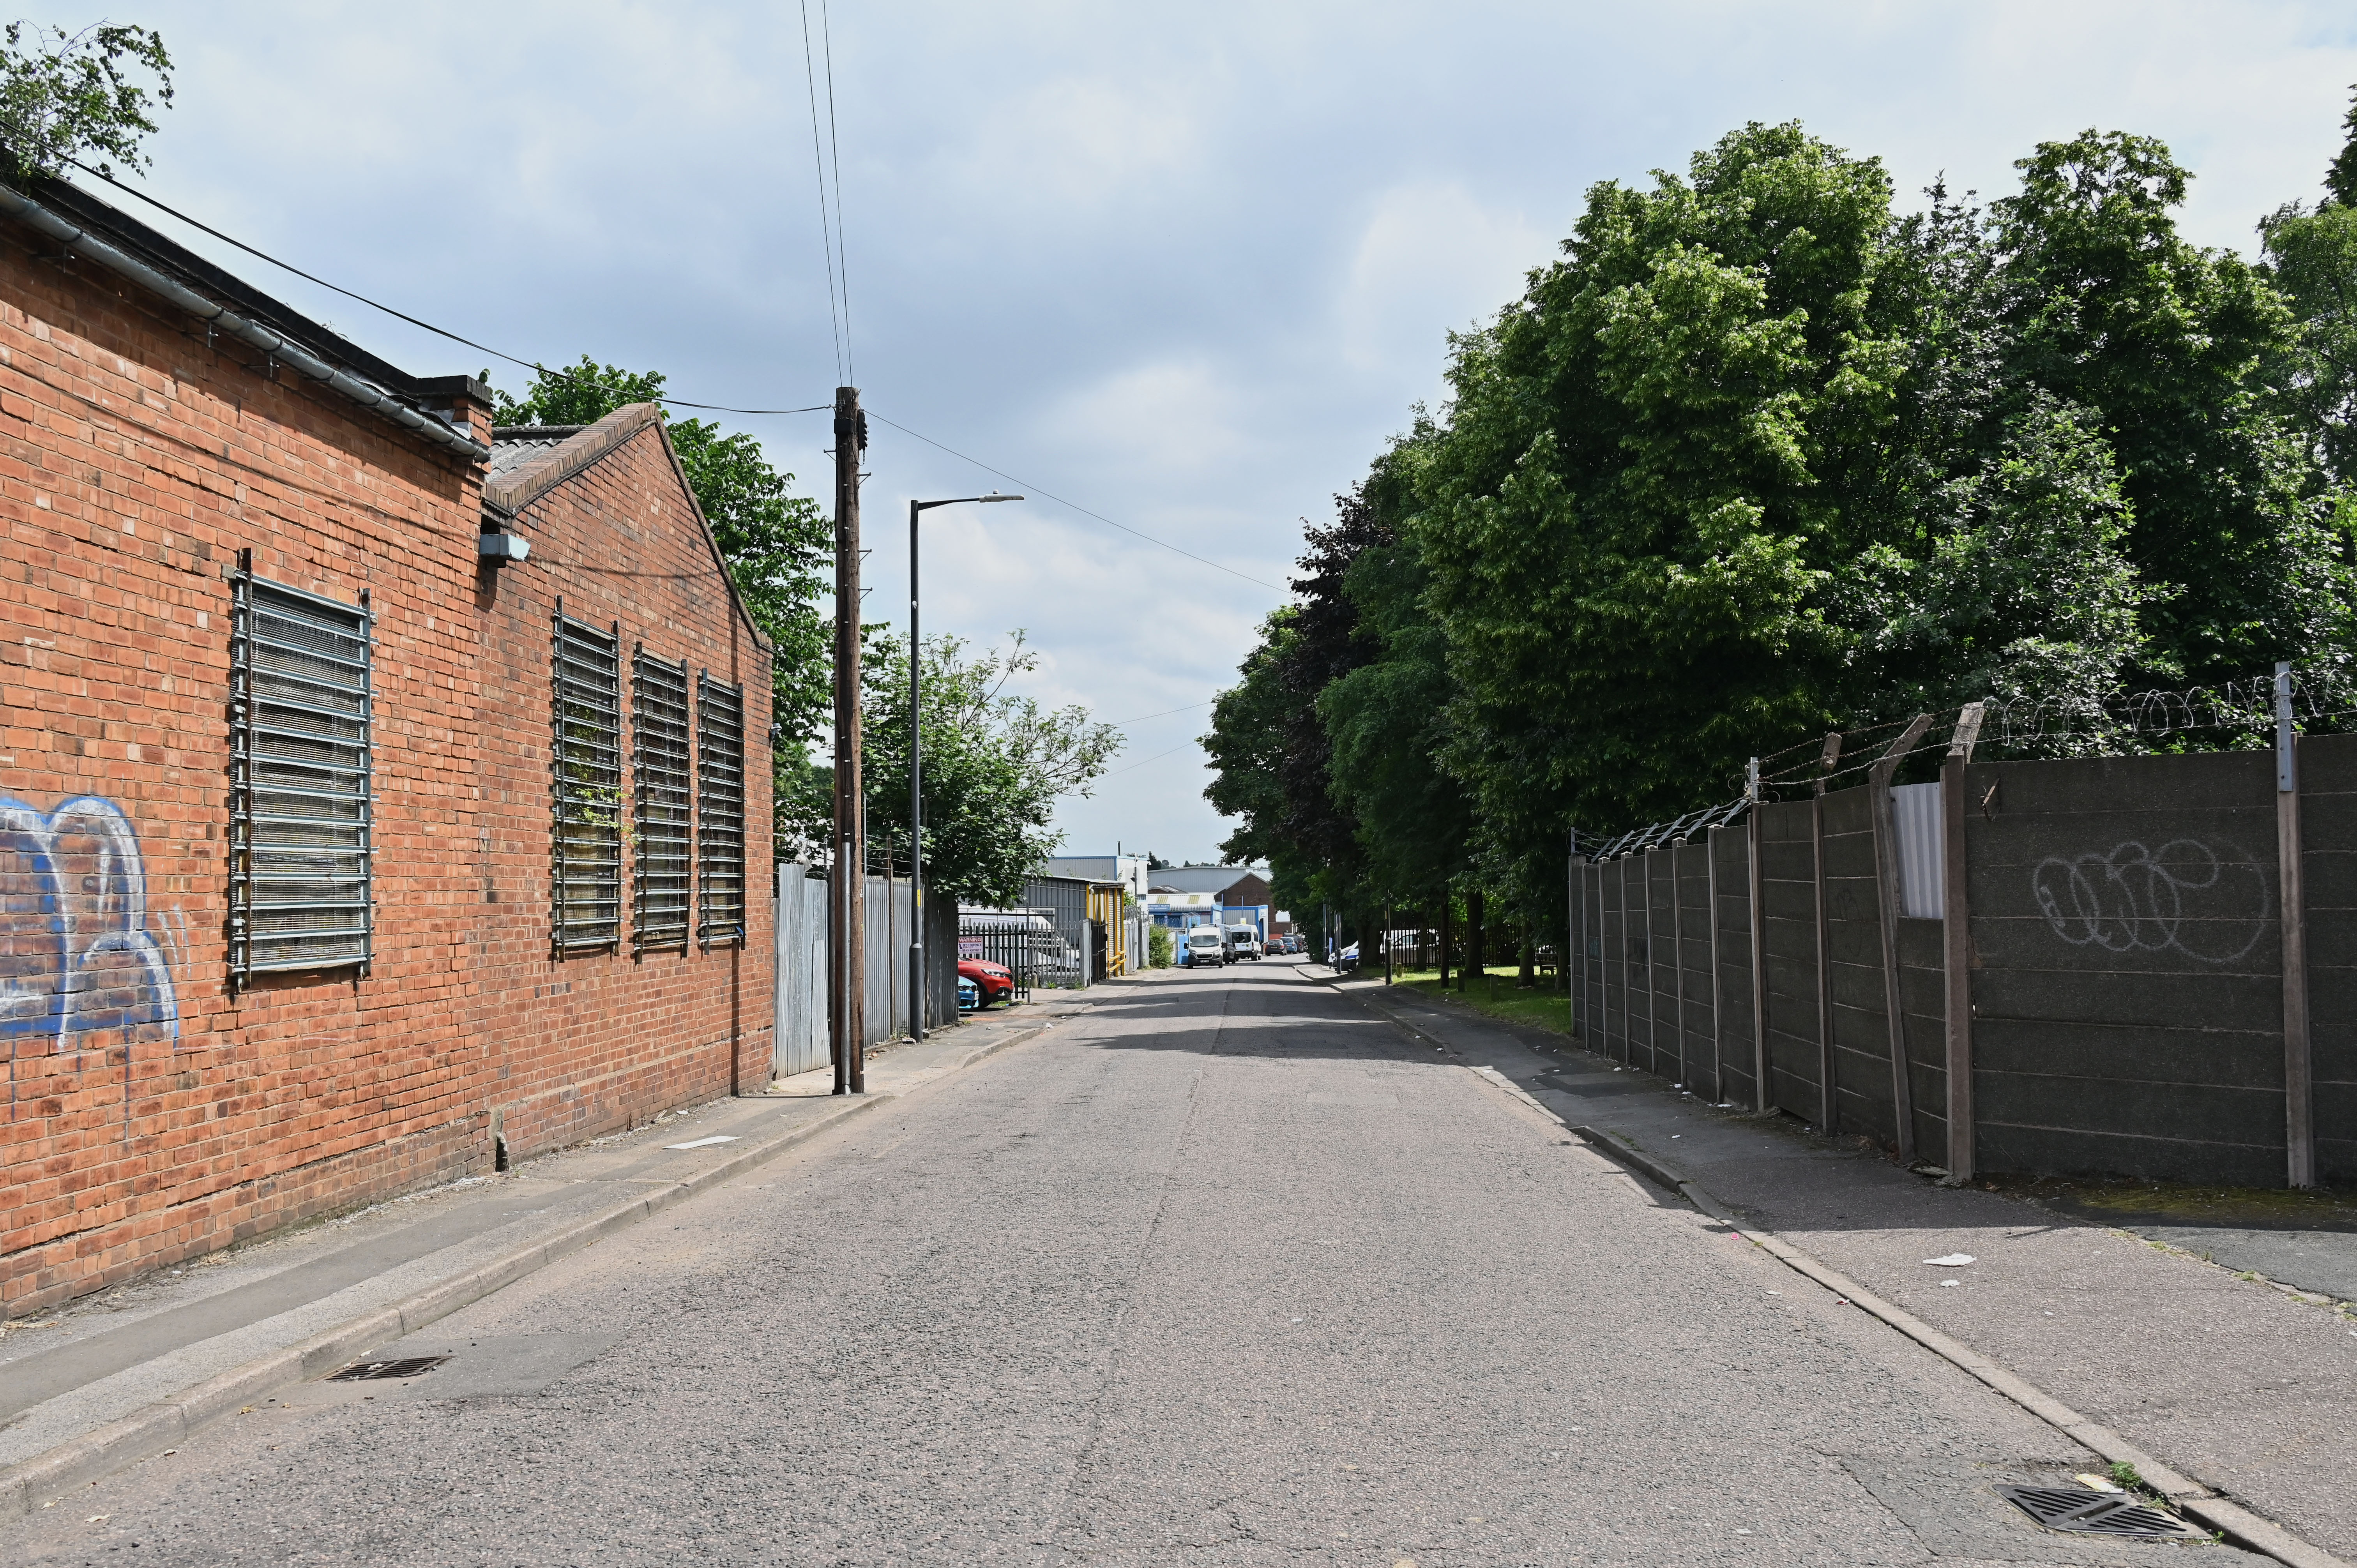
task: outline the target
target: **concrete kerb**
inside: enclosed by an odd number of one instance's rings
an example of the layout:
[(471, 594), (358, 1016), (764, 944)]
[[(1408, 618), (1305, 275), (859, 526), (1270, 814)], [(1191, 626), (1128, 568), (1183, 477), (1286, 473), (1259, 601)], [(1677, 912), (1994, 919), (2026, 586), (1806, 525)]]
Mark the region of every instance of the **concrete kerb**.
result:
[[(243, 1408), (285, 1386), (323, 1375), (522, 1280), (543, 1267), (757, 1167), (802, 1142), (908, 1091), (891, 1088), (843, 1102), (815, 1120), (770, 1137), (675, 1183), (621, 1203), (384, 1307), (218, 1374), (177, 1394), (0, 1471), (0, 1520), (20, 1518), (57, 1502), (67, 1491), (176, 1445), (203, 1424)], [(907, 1087), (918, 1088), (1028, 1041), (1071, 1015), (1069, 1012), (974, 1048)]]
[[(1475, 1065), (1469, 1069), (1478, 1079), (1573, 1133), (1585, 1144), (1685, 1197), (1695, 1208), (1791, 1268), (1939, 1356), (2105, 1460), (2132, 1466), (2147, 1485), (2184, 1513), (2241, 1545), (2296, 1568), (2352, 1568), (2347, 1562), (2298, 1537), (2165, 1464), (1962, 1343), (1874, 1294), (1774, 1234), (1748, 1228), (1724, 1203), (1673, 1167), (1597, 1129), (1572, 1124), (1492, 1067)], [(1380, 1003), (1341, 988), (1339, 976), (1315, 977), (1423, 1042), (1425, 1036)]]

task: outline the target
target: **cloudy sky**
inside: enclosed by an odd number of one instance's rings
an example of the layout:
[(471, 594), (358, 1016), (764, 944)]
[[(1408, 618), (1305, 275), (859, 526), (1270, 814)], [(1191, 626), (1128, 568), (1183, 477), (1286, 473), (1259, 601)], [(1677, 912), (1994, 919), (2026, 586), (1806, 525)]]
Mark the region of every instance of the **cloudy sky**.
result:
[[(2315, 192), (2357, 71), (2357, 14), (2345, 4), (902, 4), (829, 0), (854, 377), (875, 413), (1146, 536), (1124, 533), (1055, 502), (936, 512), (927, 523), (926, 625), (988, 642), (1021, 627), (1043, 657), (1034, 693), (1132, 725), (1115, 772), (1061, 815), (1074, 852), (1149, 848), (1175, 860), (1210, 858), (1227, 828), (1200, 798), (1206, 709), (1281, 593), (1300, 538), (1420, 400), (1437, 403), (1448, 333), (1484, 319), (1551, 255), (1593, 181), (1641, 179), (1745, 121), (1797, 119), (1841, 145), (1883, 156), (1905, 193), (1936, 177), (1996, 196), (2032, 144), (2095, 125), (2161, 135), (2198, 175), (2184, 224), (2200, 242), (2248, 250), (2259, 214)], [(179, 68), (148, 189), (296, 264), (526, 359), (600, 360), (668, 372), (680, 397), (764, 407), (824, 403), (838, 383), (798, 4), (258, 4), (135, 0), (108, 15), (160, 27)], [(995, 476), (879, 423), (869, 455), (870, 618), (905, 614), (905, 501), (1007, 486)], [(418, 373), (479, 370), (482, 358), (242, 259), (236, 269)], [(826, 493), (823, 415), (743, 420), (814, 493)], [(79, 26), (91, 14), (40, 6), (35, 16)]]

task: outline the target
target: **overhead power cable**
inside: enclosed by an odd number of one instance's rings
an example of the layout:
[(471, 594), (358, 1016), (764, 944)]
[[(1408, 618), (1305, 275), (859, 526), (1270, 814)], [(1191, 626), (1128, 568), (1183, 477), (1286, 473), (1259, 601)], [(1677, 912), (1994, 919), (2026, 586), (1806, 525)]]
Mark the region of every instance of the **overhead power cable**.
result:
[(1043, 487), (993, 467), (870, 410), (871, 417), (950, 455), (1021, 488), (1027, 493), (1049, 499), (1087, 517), (1178, 554), (1264, 587), (1285, 593), (1286, 589), (1177, 546), (1045, 490)]
[[(536, 361), (528, 360), (460, 335), (324, 279), (257, 249), (94, 168), (76, 161), (74, 166), (206, 234), (296, 276), (447, 339), (525, 369), (576, 385), (589, 384), (568, 371), (549, 369)], [(651, 401), (673, 406), (743, 414), (774, 415), (831, 410), (832, 403), (796, 408), (755, 409), (713, 404), (659, 395)]]
[(1121, 728), (1155, 719), (1207, 706), (1218, 699), (1214, 698), (1172, 709), (1127, 720), (1115, 722), (1108, 727)]
[(1110, 778), (1164, 758), (1196, 744), (1192, 740), (1159, 754), (1107, 772), (1099, 779)]
[(838, 264), (842, 299), (846, 384), (856, 384), (848, 287), (848, 263), (844, 233), (844, 207), (841, 185), (839, 146), (832, 64), (831, 25), (827, 0), (822, 0), (822, 46), (824, 54), (828, 105), (828, 141), (834, 177), (835, 234), (835, 250)]
[(806, 85), (813, 136), (814, 168), (821, 215), (821, 234), (828, 286), (828, 301), (839, 384), (850, 384), (845, 360), (845, 332), (837, 304), (834, 232), (829, 222), (826, 169), (821, 141), (816, 98), (816, 77), (808, 30), (807, 0), (802, 0), (801, 13), (805, 58)]

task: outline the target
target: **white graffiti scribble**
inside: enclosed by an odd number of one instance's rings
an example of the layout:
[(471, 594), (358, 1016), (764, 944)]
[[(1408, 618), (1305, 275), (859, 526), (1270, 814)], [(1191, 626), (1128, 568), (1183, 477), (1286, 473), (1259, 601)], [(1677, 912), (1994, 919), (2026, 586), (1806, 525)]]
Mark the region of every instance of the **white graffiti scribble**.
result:
[(46, 1036), (62, 1051), (70, 1035), (96, 1030), (158, 1029), (164, 1038), (178, 1038), (179, 1023), (169, 962), (149, 923), (144, 865), (133, 822), (114, 803), (96, 796), (70, 799), (47, 814), (14, 798), (0, 797), (0, 1036)]
[(2224, 964), (2242, 959), (2266, 936), (2273, 917), (2272, 888), (2264, 872), (2238, 845), (2178, 838), (2153, 850), (2136, 840), (2117, 844), (2108, 854), (2047, 857), (2032, 872), (2032, 894), (2055, 934), (2072, 945), (2097, 945), (2113, 951), (2173, 951), (2205, 964)]

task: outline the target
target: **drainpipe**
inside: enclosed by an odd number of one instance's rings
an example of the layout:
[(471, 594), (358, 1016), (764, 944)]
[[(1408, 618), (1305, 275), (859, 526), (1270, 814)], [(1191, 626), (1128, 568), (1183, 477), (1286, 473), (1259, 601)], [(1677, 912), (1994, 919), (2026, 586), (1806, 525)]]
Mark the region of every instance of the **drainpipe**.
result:
[(71, 249), (78, 255), (93, 262), (161, 296), (178, 307), (248, 343), (311, 381), (322, 382), (354, 402), (454, 452), (480, 464), (488, 459), (491, 448), (439, 419), (414, 410), (381, 388), (315, 357), (274, 331), (242, 317), (72, 224), (14, 189), (0, 185), (0, 213), (19, 220)]

